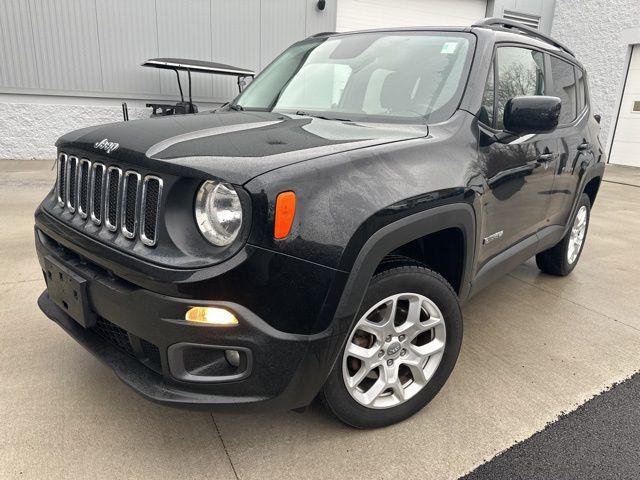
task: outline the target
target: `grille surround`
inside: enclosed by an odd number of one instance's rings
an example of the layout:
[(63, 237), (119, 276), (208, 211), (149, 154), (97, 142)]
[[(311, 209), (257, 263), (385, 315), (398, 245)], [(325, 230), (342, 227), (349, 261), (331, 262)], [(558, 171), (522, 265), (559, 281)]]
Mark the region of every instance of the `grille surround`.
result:
[[(163, 181), (161, 178), (154, 175), (148, 175), (144, 178), (142, 190), (142, 198), (140, 234), (141, 241), (148, 246), (155, 246), (157, 242), (158, 224), (158, 213), (162, 196), (163, 186)], [(155, 206), (149, 202), (149, 182), (157, 182), (158, 191)], [(155, 215), (153, 215), (153, 230), (150, 230), (151, 226), (150, 220), (147, 218), (150, 208), (155, 208)]]
[[(103, 208), (106, 174), (106, 166), (101, 163), (94, 163), (91, 169), (91, 185), (90, 204), (91, 220), (97, 225), (101, 225), (104, 214)], [(96, 185), (100, 185), (100, 189), (97, 193), (98, 198), (96, 202)]]
[(66, 154), (61, 153), (58, 157), (56, 188), (57, 200), (59, 206), (65, 206), (66, 190), (66, 183), (67, 169), (66, 167), (68, 158)]
[[(121, 233), (127, 238), (134, 239), (139, 221), (139, 212), (138, 201), (140, 194), (141, 175), (137, 172), (130, 170), (124, 174), (121, 205)], [(133, 198), (130, 198), (131, 179), (135, 179), (135, 189)]]
[(91, 163), (88, 159), (84, 158), (80, 160), (78, 171), (78, 185), (77, 189), (78, 193), (77, 210), (80, 216), (84, 219), (86, 219), (88, 215), (90, 200), (89, 196), (91, 189), (90, 181), (91, 173)]
[[(118, 167), (112, 166), (107, 169), (106, 181), (104, 212), (105, 224), (108, 230), (113, 232), (117, 231), (118, 223), (118, 212), (120, 205), (120, 201), (122, 182), (122, 170)], [(114, 187), (114, 181), (116, 182)]]
[(123, 169), (115, 165), (105, 165), (104, 163), (61, 152), (58, 156), (57, 173), (54, 191), (57, 207), (63, 213), (71, 214), (73, 221), (77, 226), (78, 217), (95, 225), (132, 241), (137, 239), (146, 246), (153, 247), (157, 245), (159, 220), (164, 185), (162, 177), (152, 174), (145, 175), (133, 169)]
[(67, 208), (71, 213), (75, 213), (77, 204), (78, 176), (78, 166), (79, 164), (78, 157), (74, 156), (69, 156), (66, 163), (66, 168), (65, 195)]

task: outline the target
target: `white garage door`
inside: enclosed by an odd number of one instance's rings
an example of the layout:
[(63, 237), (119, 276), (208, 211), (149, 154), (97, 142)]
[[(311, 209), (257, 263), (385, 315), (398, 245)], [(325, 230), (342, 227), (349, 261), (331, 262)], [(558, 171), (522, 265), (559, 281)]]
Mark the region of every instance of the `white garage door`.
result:
[(487, 4), (486, 0), (338, 0), (337, 21), (337, 31), (346, 31), (388, 27), (421, 26), (469, 26), (485, 16)]
[(613, 143), (610, 160), (613, 163), (636, 166), (640, 166), (640, 44), (633, 47), (628, 74), (620, 108), (617, 126), (614, 135)]

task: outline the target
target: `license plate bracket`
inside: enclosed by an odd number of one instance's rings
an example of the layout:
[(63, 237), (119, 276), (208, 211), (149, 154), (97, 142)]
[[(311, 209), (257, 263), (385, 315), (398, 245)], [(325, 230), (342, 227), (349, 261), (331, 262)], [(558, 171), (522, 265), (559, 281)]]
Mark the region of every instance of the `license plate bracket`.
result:
[(63, 265), (50, 256), (46, 256), (44, 260), (48, 294), (52, 301), (62, 309), (72, 318), (81, 325), (86, 328), (94, 326), (96, 322), (96, 315), (91, 309), (88, 299), (87, 286), (87, 280)]

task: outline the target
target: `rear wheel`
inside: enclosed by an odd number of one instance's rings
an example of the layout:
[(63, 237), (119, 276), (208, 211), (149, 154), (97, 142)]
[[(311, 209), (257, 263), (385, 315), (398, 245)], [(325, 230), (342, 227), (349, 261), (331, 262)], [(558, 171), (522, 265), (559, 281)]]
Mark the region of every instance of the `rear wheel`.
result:
[(348, 336), (347, 341), (323, 389), (324, 398), (329, 407), (341, 421), (358, 428), (373, 428), (385, 426), (404, 420), (424, 407), (438, 392), (449, 376), (456, 362), (462, 339), (462, 317), (457, 297), (450, 285), (438, 274), (423, 267), (414, 265), (390, 268), (374, 276), (367, 291), (358, 319)]
[(571, 228), (560, 242), (553, 247), (536, 255), (536, 263), (539, 269), (544, 272), (552, 275), (561, 276), (566, 276), (573, 270), (578, 262), (584, 246), (589, 224), (591, 203), (588, 195), (583, 193), (580, 200)]

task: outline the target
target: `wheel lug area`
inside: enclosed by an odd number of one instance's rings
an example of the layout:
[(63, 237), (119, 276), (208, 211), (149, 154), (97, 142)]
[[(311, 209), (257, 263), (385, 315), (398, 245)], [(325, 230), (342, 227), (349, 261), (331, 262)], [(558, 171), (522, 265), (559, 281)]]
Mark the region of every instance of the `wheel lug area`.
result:
[(401, 334), (398, 338), (399, 341), (401, 342), (405, 340), (406, 336), (403, 334)]
[(391, 335), (387, 335), (386, 339), (385, 337), (385, 342), (391, 342), (392, 338), (392, 336)]
[(384, 356), (384, 351), (382, 350), (381, 349), (378, 353), (378, 357), (380, 358)]
[(394, 362), (393, 363), (393, 359), (388, 359), (387, 362), (387, 366), (392, 366)]
[(400, 352), (400, 356), (405, 356), (407, 352), (406, 349), (402, 349)]

